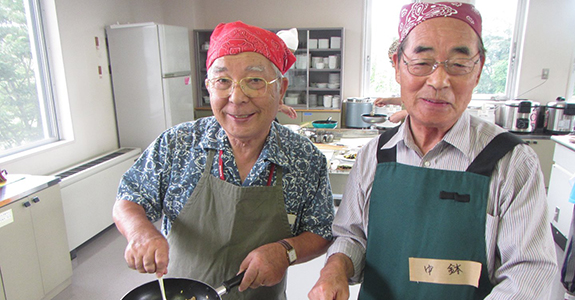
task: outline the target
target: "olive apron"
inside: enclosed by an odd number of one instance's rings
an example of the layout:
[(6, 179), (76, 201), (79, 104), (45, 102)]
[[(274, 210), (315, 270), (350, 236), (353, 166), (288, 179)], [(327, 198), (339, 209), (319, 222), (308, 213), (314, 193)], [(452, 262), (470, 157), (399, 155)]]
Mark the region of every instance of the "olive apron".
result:
[(486, 210), (489, 191), (490, 177), (497, 161), (516, 145), (523, 141), (508, 133), (503, 133), (494, 138), (478, 156), (465, 172), (423, 168), (396, 163), (396, 148), (379, 150), (398, 130), (381, 134), (378, 150), (378, 161), (370, 199), (368, 231), (364, 280), (360, 291), (359, 300), (378, 299), (483, 299), (489, 294), (493, 287), (488, 278), (485, 235), (486, 223)]
[[(240, 187), (215, 177), (210, 174), (215, 151), (211, 149), (206, 160), (206, 167), (196, 187), (173, 224), (167, 239), (170, 246), (168, 276), (173, 277), (184, 277), (202, 281), (213, 287), (221, 286), (222, 282), (235, 276), (241, 263), (251, 251), (262, 245), (284, 239), (292, 236), (285, 208), (282, 185), (282, 167), (277, 169), (277, 184), (273, 186)], [(226, 300), (247, 299), (254, 300), (285, 299), (286, 277), (274, 287), (262, 287), (241, 292), (235, 289), (225, 296)], [(220, 177), (223, 177), (220, 151)], [(271, 181), (274, 165), (272, 165), (268, 186)]]

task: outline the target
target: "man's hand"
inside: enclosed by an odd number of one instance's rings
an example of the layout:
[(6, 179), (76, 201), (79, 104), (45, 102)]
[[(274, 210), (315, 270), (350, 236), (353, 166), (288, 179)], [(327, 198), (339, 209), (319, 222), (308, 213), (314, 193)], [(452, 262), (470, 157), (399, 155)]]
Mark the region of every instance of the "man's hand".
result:
[(162, 234), (157, 231), (134, 235), (135, 236), (130, 239), (124, 253), (125, 259), (129, 267), (138, 271), (141, 273), (155, 273), (159, 275), (165, 275), (167, 272), (169, 249), (168, 243)]
[(165, 275), (167, 271), (169, 252), (168, 242), (158, 229), (147, 218), (143, 207), (133, 202), (124, 200), (119, 200), (114, 204), (113, 213), (114, 221), (118, 229), (124, 236), (128, 242), (124, 255), (126, 262), (130, 268), (137, 270), (141, 273), (155, 273), (159, 276)]
[(271, 243), (259, 247), (249, 253), (240, 266), (240, 272), (245, 270), (246, 272), (242, 281), (238, 289), (240, 292), (250, 288), (254, 289), (263, 286), (273, 286), (279, 283), (283, 278), (289, 265), (284, 247), (278, 243)]
[(343, 254), (339, 253), (330, 256), (325, 266), (321, 271), (321, 275), (317, 282), (308, 295), (309, 299), (314, 300), (348, 300), (350, 294), (348, 280), (353, 274), (353, 265), (350, 258)]

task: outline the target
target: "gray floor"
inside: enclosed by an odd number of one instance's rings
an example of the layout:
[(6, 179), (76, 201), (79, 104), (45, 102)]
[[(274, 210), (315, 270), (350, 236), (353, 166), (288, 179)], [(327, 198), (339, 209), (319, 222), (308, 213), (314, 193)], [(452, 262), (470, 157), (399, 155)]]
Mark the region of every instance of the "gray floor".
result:
[[(54, 300), (75, 300), (79, 299), (106, 300), (119, 299), (132, 289), (144, 283), (155, 279), (155, 275), (141, 274), (128, 268), (123, 258), (123, 254), (126, 242), (113, 225), (90, 241), (77, 249), (77, 256), (73, 261), (73, 271), (72, 284), (55, 297)], [(305, 264), (290, 267), (288, 275), (288, 299), (293, 300), (307, 299), (307, 293), (316, 281), (324, 261), (324, 257), (320, 257)], [(564, 291), (559, 282), (559, 275), (557, 275), (550, 300), (563, 300)], [(359, 287), (352, 286), (350, 299), (356, 299)], [(561, 259), (563, 255), (562, 251), (558, 248), (558, 258)]]

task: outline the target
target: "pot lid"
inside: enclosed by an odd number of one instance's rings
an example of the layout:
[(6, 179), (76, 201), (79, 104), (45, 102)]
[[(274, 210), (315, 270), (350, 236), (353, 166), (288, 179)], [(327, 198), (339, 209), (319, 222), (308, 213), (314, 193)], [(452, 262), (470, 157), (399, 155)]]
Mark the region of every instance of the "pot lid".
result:
[(536, 106), (534, 107), (540, 106), (540, 103), (538, 102), (533, 101), (525, 99), (517, 99), (515, 100), (509, 100), (505, 102), (505, 105), (515, 107), (517, 107), (521, 105), (525, 105), (529, 104), (531, 106)]
[(556, 100), (557, 101), (547, 103), (547, 107), (550, 108), (563, 109), (569, 104), (565, 102), (565, 98), (561, 97), (557, 97)]

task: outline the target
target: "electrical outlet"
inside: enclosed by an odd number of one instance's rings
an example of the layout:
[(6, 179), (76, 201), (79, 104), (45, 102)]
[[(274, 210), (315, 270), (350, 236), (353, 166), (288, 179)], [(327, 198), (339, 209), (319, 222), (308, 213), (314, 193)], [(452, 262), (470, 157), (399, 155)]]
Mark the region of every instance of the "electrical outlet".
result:
[(541, 79), (546, 80), (549, 78), (549, 71), (551, 71), (547, 68), (543, 68), (542, 71), (541, 75)]

